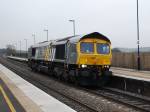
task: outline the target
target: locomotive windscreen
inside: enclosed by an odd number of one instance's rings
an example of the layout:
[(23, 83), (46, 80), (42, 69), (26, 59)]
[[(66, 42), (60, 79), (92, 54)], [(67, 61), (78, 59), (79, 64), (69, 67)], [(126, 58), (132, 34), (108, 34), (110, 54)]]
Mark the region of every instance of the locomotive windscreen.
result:
[(65, 58), (65, 44), (61, 45), (56, 45), (56, 53), (55, 57), (56, 59), (60, 59), (64, 60)]

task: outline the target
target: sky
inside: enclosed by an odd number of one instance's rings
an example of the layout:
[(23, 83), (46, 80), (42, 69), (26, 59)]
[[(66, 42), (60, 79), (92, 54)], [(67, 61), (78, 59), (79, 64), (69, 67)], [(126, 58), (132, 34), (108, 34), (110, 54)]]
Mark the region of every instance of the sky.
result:
[[(21, 50), (26, 48), (24, 39), (28, 39), (28, 47), (34, 43), (32, 34), (35, 34), (36, 42), (44, 41), (47, 39), (46, 34), (43, 30), (48, 28), (49, 32), (49, 40), (61, 38), (73, 35), (73, 24), (69, 20), (74, 18), (76, 27), (76, 34), (87, 34), (93, 32), (99, 32), (108, 37), (112, 42), (112, 47), (116, 47), (135, 48), (137, 47), (137, 37), (136, 4), (136, 0), (0, 0), (0, 48), (5, 48), (7, 44), (12, 44), (17, 45), (18, 50), (20, 46), (19, 41), (21, 41)], [(150, 0), (139, 0), (139, 9), (140, 31), (140, 47), (150, 47)]]

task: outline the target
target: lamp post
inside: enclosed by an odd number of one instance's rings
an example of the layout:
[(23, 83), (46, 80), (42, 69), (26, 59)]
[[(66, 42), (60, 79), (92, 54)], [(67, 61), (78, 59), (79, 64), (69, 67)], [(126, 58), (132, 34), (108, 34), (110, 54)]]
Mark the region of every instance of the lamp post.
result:
[(15, 57), (17, 53), (17, 43), (15, 43)]
[(15, 43), (13, 44), (15, 51), (17, 48), (17, 43)]
[(48, 40), (48, 29), (45, 29), (43, 30), (47, 32), (47, 42)]
[(68, 20), (73, 23), (73, 27), (74, 37), (75, 35), (75, 20)]
[(19, 41), (20, 45), (20, 58), (21, 56), (21, 41)]
[(23, 39), (26, 41), (26, 59), (27, 57), (27, 39)]
[(137, 45), (138, 49), (137, 56), (138, 54), (137, 59), (137, 67), (138, 65), (137, 69), (140, 70), (141, 69), (140, 66), (140, 46), (139, 33), (139, 1), (137, 0)]
[(34, 40), (34, 46), (35, 44), (35, 34), (32, 34), (32, 36)]

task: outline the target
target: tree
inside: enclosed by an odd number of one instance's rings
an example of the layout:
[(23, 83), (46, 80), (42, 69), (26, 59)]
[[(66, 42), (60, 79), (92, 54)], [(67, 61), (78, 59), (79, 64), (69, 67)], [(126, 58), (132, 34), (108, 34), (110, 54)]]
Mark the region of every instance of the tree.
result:
[(14, 56), (16, 52), (15, 46), (13, 45), (7, 45), (6, 47), (6, 51), (7, 55), (10, 55), (8, 56), (13, 55)]
[(113, 47), (112, 52), (121, 52), (119, 48), (114, 48)]

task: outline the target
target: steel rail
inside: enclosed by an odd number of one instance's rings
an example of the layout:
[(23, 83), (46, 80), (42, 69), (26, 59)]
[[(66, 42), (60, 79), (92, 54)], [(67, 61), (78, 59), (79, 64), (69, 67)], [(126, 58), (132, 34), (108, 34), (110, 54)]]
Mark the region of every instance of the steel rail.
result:
[(103, 88), (95, 90), (88, 89), (84, 88), (83, 89), (88, 92), (96, 95), (99, 96), (103, 97), (111, 101), (117, 102), (121, 104), (126, 105), (126, 106), (134, 108), (134, 109), (146, 112), (150, 112), (150, 102), (149, 98), (147, 99), (137, 96), (139, 95), (133, 94), (136, 96), (131, 95), (132, 93), (121, 91), (119, 89), (119, 92), (116, 88), (116, 90), (111, 88), (103, 87)]

